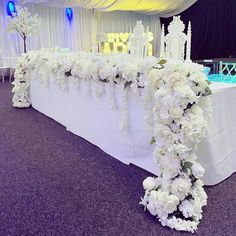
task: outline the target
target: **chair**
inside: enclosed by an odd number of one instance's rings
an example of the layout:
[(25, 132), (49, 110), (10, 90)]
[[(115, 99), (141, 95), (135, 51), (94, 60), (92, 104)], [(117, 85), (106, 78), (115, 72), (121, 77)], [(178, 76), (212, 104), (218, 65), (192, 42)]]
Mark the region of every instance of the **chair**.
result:
[(220, 61), (219, 72), (222, 75), (231, 76), (236, 77), (236, 63), (234, 62), (226, 62)]
[[(161, 39), (161, 57), (166, 59), (170, 59), (181, 60), (181, 61), (185, 60), (190, 61), (191, 45), (191, 23), (189, 22), (187, 35), (184, 33), (185, 27), (184, 23), (181, 21), (180, 16), (173, 16), (173, 21), (169, 24), (168, 29), (168, 33), (165, 37), (164, 28), (164, 26), (162, 26)], [(186, 51), (185, 49), (186, 46)]]
[(4, 72), (5, 68), (1, 67), (0, 68), (0, 78), (4, 84), (5, 80), (5, 70)]
[(1, 56), (0, 59), (0, 78), (4, 84), (5, 81), (5, 67), (3, 65), (3, 61)]
[(147, 37), (149, 32), (148, 27), (146, 33), (141, 21), (137, 21), (136, 25), (133, 30), (133, 35), (130, 31), (129, 44), (128, 42), (130, 54), (132, 54), (138, 57), (146, 57), (148, 54), (148, 37)]
[(14, 57), (11, 57), (5, 54), (1, 54), (0, 59), (0, 78), (4, 84), (5, 80), (5, 76), (9, 76), (9, 82), (11, 82), (14, 74), (15, 68), (14, 70), (16, 63), (16, 61)]

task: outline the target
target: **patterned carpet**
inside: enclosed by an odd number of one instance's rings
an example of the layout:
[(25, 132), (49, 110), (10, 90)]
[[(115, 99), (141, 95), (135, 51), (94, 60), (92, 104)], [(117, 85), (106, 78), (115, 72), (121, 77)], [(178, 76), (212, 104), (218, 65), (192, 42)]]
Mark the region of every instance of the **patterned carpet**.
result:
[[(11, 85), (6, 82), (0, 84), (0, 236), (14, 235), (43, 235), (52, 236), (97, 235), (111, 236), (122, 235), (137, 236), (148, 235), (163, 236), (192, 235), (188, 233), (180, 233), (161, 226), (158, 221), (147, 212), (144, 212), (142, 207), (138, 205), (140, 198), (143, 194), (142, 180), (150, 174), (134, 166), (128, 166), (119, 162), (85, 140), (66, 131), (64, 127), (33, 109), (16, 109), (11, 107)], [(236, 228), (236, 173), (222, 183), (216, 186), (205, 188), (209, 197), (208, 204), (204, 209), (203, 219), (196, 234), (202, 236), (235, 236)]]

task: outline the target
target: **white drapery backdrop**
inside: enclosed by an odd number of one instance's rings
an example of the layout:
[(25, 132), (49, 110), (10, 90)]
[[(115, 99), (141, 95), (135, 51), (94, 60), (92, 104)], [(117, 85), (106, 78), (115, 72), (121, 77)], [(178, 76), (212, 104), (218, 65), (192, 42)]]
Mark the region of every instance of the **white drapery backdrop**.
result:
[[(36, 50), (42, 48), (60, 47), (64, 48), (68, 48), (72, 51), (90, 51), (92, 43), (94, 43), (97, 33), (100, 32), (110, 33), (115, 32), (129, 32), (130, 27), (134, 27), (137, 20), (142, 20), (145, 27), (149, 26), (149, 30), (154, 33), (154, 54), (159, 56), (160, 35), (161, 29), (159, 16), (166, 17), (176, 14), (184, 10), (198, 0), (191, 0), (187, 1), (181, 0), (160, 0), (150, 1), (148, 0), (149, 4), (145, 5), (146, 0), (134, 0), (128, 1), (114, 0), (101, 1), (93, 0), (81, 1), (71, 0), (67, 1), (63, 0), (58, 1), (54, 0), (27, 0), (25, 1), (17, 1), (20, 3), (27, 3), (26, 5), (33, 14), (37, 13), (43, 20), (43, 25), (37, 34), (27, 40), (27, 50)], [(22, 40), (15, 34), (8, 33), (6, 29), (7, 19), (6, 7), (8, 0), (0, 0), (0, 19), (1, 23), (0, 32), (0, 54), (14, 56), (19, 55), (22, 51)], [(66, 5), (73, 7), (74, 16), (71, 24), (66, 17), (65, 10)], [(118, 11), (112, 12), (100, 12), (100, 10), (104, 11), (123, 10), (122, 9), (135, 10), (139, 12)], [(141, 11), (147, 14), (140, 14)], [(84, 9), (86, 8), (95, 8), (93, 9)], [(148, 14), (158, 13), (153, 15)], [(153, 4), (155, 2), (155, 9)], [(117, 3), (120, 1), (120, 5)], [(34, 4), (38, 2), (40, 4)], [(133, 4), (127, 4), (128, 2)]]
[(6, 1), (4, 0), (0, 0), (0, 54), (5, 56), (6, 55), (15, 55), (15, 52), (19, 51), (18, 48), (18, 39), (17, 35), (7, 33), (6, 27), (7, 25), (7, 21), (6, 14), (7, 16), (6, 9)]
[[(97, 32), (93, 32), (92, 26), (93, 18), (93, 10), (81, 9), (78, 8), (74, 9), (74, 17), (71, 24), (66, 17), (65, 10), (64, 8), (52, 7), (47, 7), (41, 4), (27, 4), (29, 11), (33, 14), (37, 13), (43, 19), (43, 23), (39, 31), (34, 36), (27, 38), (27, 50), (36, 50), (42, 48), (60, 47), (65, 48), (69, 48), (74, 51), (82, 50), (89, 51), (91, 42), (92, 34)], [(7, 54), (12, 56), (19, 55), (23, 50), (23, 43), (20, 37), (16, 34), (8, 33), (7, 30), (7, 15), (6, 10), (7, 0), (0, 0), (0, 14), (1, 18), (0, 35), (0, 54)]]
[(18, 0), (21, 4), (30, 3), (45, 3), (53, 6), (66, 7), (70, 6), (75, 7), (80, 7), (90, 9), (96, 9), (100, 11), (132, 11), (139, 12), (147, 14), (157, 14), (162, 17), (169, 17), (178, 14), (194, 4), (198, 0)]

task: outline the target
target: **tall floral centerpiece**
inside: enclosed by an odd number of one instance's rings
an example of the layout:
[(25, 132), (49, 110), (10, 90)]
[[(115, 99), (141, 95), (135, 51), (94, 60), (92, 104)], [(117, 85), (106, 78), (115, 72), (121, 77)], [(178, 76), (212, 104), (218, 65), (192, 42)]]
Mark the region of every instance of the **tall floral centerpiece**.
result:
[(16, 6), (16, 12), (11, 15), (13, 16), (9, 17), (7, 28), (9, 32), (14, 33), (18, 33), (23, 40), (24, 44), (24, 53), (28, 52), (27, 51), (26, 42), (27, 37), (28, 37), (36, 33), (38, 30), (42, 22), (42, 18), (40, 18), (37, 14), (33, 15), (28, 11), (28, 8), (24, 7)]

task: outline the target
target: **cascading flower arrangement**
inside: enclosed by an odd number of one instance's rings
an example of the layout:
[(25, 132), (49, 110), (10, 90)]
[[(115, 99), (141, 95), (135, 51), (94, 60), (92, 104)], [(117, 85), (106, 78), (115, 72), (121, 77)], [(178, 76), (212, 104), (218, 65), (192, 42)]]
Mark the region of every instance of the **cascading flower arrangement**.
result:
[(154, 135), (151, 142), (155, 144), (153, 155), (155, 162), (160, 170), (160, 174), (157, 178), (153, 177), (146, 178), (143, 182), (143, 186), (145, 190), (145, 194), (140, 204), (142, 204), (152, 215), (157, 216), (162, 225), (179, 230), (194, 232), (196, 229), (202, 217), (202, 207), (207, 204), (207, 196), (203, 188), (203, 183), (199, 178), (203, 176), (204, 172), (204, 168), (196, 161), (197, 157), (195, 153), (197, 145), (205, 135), (207, 127), (207, 115), (209, 115), (209, 99), (206, 97), (212, 93), (208, 85), (206, 76), (202, 71), (202, 66), (192, 63), (168, 62), (163, 69), (153, 69), (150, 74), (147, 88), (154, 88), (156, 92), (152, 93), (154, 101), (153, 113)]
[[(112, 109), (116, 109), (114, 102), (114, 86), (123, 86), (123, 94), (121, 98), (121, 117), (119, 128), (123, 131), (128, 131), (128, 95), (130, 91), (143, 98), (146, 112), (145, 117), (146, 122), (153, 135), (152, 142), (155, 146), (153, 153), (155, 163), (159, 169), (159, 177), (147, 177), (142, 183), (146, 193), (140, 202), (150, 213), (158, 218), (162, 225), (179, 230), (194, 232), (202, 217), (202, 208), (207, 202), (207, 196), (203, 188), (203, 184), (200, 179), (204, 173), (204, 168), (196, 161), (197, 157), (195, 153), (198, 144), (205, 135), (207, 127), (207, 121), (211, 112), (211, 106), (208, 97), (211, 93), (206, 76), (203, 71), (203, 66), (189, 62), (159, 60), (153, 57), (140, 59), (125, 54), (105, 55), (86, 53), (63, 53), (58, 49), (33, 51), (22, 55), (17, 61), (13, 93), (13, 106), (20, 108), (31, 106), (30, 95), (30, 73), (35, 72), (41, 75), (39, 78), (46, 87), (50, 86), (50, 75), (54, 75), (53, 80), (65, 91), (69, 76), (79, 83), (84, 79), (96, 85), (95, 96), (102, 96), (104, 83), (108, 83), (110, 89), (109, 93)], [(92, 88), (87, 88), (90, 93)]]
[(7, 28), (9, 32), (14, 33), (18, 33), (23, 40), (24, 46), (24, 52), (25, 54), (27, 50), (26, 45), (27, 36), (28, 37), (34, 34), (38, 31), (40, 26), (42, 23), (42, 18), (40, 18), (37, 14), (33, 15), (28, 11), (28, 8), (24, 7), (16, 6), (16, 10), (13, 14), (12, 12), (12, 16), (8, 18), (8, 23)]

